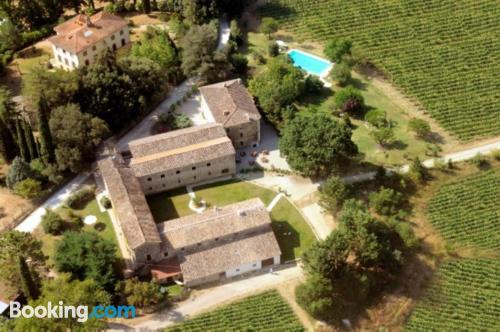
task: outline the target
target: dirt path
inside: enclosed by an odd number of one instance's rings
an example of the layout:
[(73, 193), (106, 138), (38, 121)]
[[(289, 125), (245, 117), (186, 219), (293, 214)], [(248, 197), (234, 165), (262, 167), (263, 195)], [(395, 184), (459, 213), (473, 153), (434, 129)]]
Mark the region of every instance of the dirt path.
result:
[(288, 303), (301, 322), (308, 331), (314, 331), (314, 320), (299, 306), (295, 300), (295, 295), (294, 291), (296, 287), (300, 284), (301, 280), (294, 280), (280, 285), (277, 289), (280, 294)]

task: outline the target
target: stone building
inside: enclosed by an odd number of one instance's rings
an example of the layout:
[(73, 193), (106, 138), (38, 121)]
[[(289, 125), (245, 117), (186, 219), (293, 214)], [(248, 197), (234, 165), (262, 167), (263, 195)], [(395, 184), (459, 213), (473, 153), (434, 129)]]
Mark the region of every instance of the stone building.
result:
[(103, 50), (107, 48), (114, 51), (128, 43), (130, 39), (127, 21), (120, 17), (104, 12), (100, 12), (90, 17), (82, 13), (54, 28), (56, 35), (48, 39), (52, 46), (54, 58), (50, 60), (54, 67), (70, 70), (91, 64)]
[(241, 81), (241, 79), (236, 79), (206, 86), (200, 87), (202, 111), (205, 117), (209, 122), (214, 122), (222, 124), (233, 144), (236, 148), (250, 146), (260, 143), (260, 122), (261, 116), (255, 105), (253, 99)]
[(146, 195), (192, 184), (220, 177), (230, 176), (236, 174), (235, 151), (221, 124), (206, 124), (156, 135), (132, 141), (128, 144), (132, 155), (130, 166), (141, 185)]

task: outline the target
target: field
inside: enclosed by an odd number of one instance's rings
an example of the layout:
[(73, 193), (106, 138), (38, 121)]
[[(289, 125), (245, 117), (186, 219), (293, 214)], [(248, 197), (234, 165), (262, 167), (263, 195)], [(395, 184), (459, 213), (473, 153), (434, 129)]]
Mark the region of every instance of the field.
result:
[(472, 246), (481, 249), (500, 249), (500, 207), (499, 203), (500, 191), (500, 169), (480, 172), (455, 182), (444, 185), (431, 200), (428, 206), (428, 218), (432, 224), (440, 233), (447, 242), (454, 245), (464, 247)]
[(304, 328), (290, 307), (278, 293), (277, 291), (271, 291), (253, 296), (199, 316), (165, 330), (170, 332), (195, 331), (287, 331), (291, 332), (296, 331), (304, 331)]
[[(271, 212), (272, 226), (283, 254), (282, 257), (284, 261), (291, 260), (299, 258), (304, 250), (315, 241), (315, 237), (306, 221), (293, 205), (283, 197)], [(262, 200), (265, 205), (268, 205), (277, 194), (273, 191), (263, 188), (257, 186), (247, 182), (233, 181), (227, 181), (225, 182), (194, 188), (196, 195), (207, 202), (209, 208), (215, 206), (223, 206), (253, 198), (258, 197)], [(156, 222), (161, 222), (195, 213), (188, 208), (189, 198), (187, 192), (183, 189), (148, 196), (147, 199), (154, 218)]]
[(445, 263), (439, 270), (437, 277), (432, 285), (426, 292), (426, 297), (416, 308), (406, 326), (406, 331), (500, 331), (500, 300), (500, 259), (466, 259), (464, 260), (455, 260)]
[(377, 67), (387, 74), (391, 81), (411, 98), (419, 102), (443, 127), (463, 141), (500, 134), (500, 113), (498, 109), (498, 73), (500, 69), (497, 52), (500, 41), (498, 32), (499, 3), (491, 0), (472, 0), (458, 1), (446, 0), (410, 1), (388, 0), (360, 1), (321, 0), (312, 2), (305, 0), (272, 0), (261, 9), (262, 15), (279, 18), (281, 28), (294, 34), (297, 38), (323, 42), (332, 37), (350, 38)]

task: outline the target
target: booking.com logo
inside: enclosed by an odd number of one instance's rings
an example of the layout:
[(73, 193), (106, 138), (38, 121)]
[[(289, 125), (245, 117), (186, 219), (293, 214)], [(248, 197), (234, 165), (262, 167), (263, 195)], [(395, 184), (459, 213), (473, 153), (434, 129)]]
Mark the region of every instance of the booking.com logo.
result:
[(20, 317), (29, 318), (71, 318), (75, 319), (79, 322), (85, 322), (91, 318), (101, 319), (104, 318), (132, 318), (136, 317), (136, 311), (135, 306), (114, 306), (110, 305), (106, 306), (100, 305), (94, 306), (89, 314), (89, 307), (84, 305), (76, 306), (68, 305), (64, 305), (63, 301), (59, 301), (58, 305), (53, 305), (51, 301), (47, 302), (47, 306), (40, 305), (35, 307), (27, 305), (22, 306), (20, 302), (14, 301), (10, 303), (10, 318), (16, 318)]

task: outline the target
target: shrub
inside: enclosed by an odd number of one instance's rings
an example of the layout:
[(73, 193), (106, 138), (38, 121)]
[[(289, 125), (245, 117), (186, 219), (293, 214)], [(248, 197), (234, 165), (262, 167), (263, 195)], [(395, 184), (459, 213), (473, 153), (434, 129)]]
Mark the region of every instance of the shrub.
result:
[(34, 177), (34, 174), (29, 164), (19, 157), (16, 157), (11, 164), (9, 168), (8, 172), (6, 176), (6, 183), (9, 188), (14, 189), (15, 184), (28, 178)]
[(335, 94), (334, 99), (335, 107), (341, 111), (359, 115), (363, 112), (365, 106), (364, 103), (364, 99), (360, 91), (355, 88), (351, 86), (347, 86), (339, 91)]
[(93, 186), (84, 186), (75, 192), (67, 198), (65, 203), (69, 207), (73, 209), (80, 209), (84, 207), (89, 201), (93, 199), (95, 192), (95, 187)]
[(431, 129), (429, 123), (422, 119), (414, 118), (410, 120), (408, 124), (408, 128), (414, 132), (415, 132), (418, 137), (423, 138), (427, 137), (431, 133)]
[(305, 283), (298, 285), (295, 291), (295, 297), (298, 304), (312, 316), (318, 319), (323, 319), (329, 317), (334, 308), (334, 303), (332, 299), (334, 291), (330, 281), (322, 277), (315, 275), (313, 275), (307, 279)]
[(304, 84), (305, 90), (309, 93), (319, 93), (323, 89), (324, 83), (317, 77), (312, 75), (308, 75), (310, 76), (307, 76), (304, 82)]
[(30, 167), (32, 171), (36, 174), (37, 178), (39, 178), (43, 177), (43, 173), (46, 168), (46, 167), (41, 158), (36, 158), (38, 159), (33, 159), (30, 163)]
[(429, 174), (427, 169), (422, 163), (418, 157), (412, 161), (410, 165), (409, 172), (410, 176), (414, 178), (416, 180), (421, 182), (425, 181), (429, 178)]
[(100, 200), (100, 204), (106, 209), (110, 209), (112, 206), (112, 204), (110, 200), (107, 196), (102, 196)]
[(115, 4), (111, 3), (107, 4), (104, 8), (104, 11), (108, 13), (117, 13), (117, 8)]
[(345, 55), (351, 54), (352, 43), (350, 40), (342, 39), (333, 39), (326, 42), (324, 49), (324, 53), (330, 60), (334, 62), (339, 63)]
[(336, 176), (332, 176), (327, 179), (324, 185), (321, 186), (319, 191), (320, 193), (320, 203), (321, 207), (330, 212), (334, 213), (340, 210), (345, 200), (349, 198), (349, 189), (344, 183), (341, 178)]
[(330, 75), (333, 80), (338, 81), (339, 86), (345, 86), (351, 79), (352, 78), (351, 73), (351, 69), (347, 64), (343, 63), (339, 63), (334, 65)]
[(269, 56), (274, 57), (278, 55), (279, 55), (279, 45), (274, 41), (270, 41), (268, 45), (268, 52)]
[(401, 193), (394, 190), (390, 188), (381, 187), (378, 192), (373, 192), (369, 194), (369, 203), (371, 208), (378, 213), (382, 215), (389, 216), (396, 215), (401, 207), (403, 203), (403, 196)]
[(230, 61), (236, 73), (242, 74), (246, 73), (248, 66), (248, 61), (245, 55), (239, 53), (235, 53), (230, 56)]
[(54, 235), (58, 235), (61, 234), (64, 229), (64, 222), (60, 215), (55, 212), (51, 210), (46, 210), (46, 212), (42, 217), (42, 227), (45, 233)]
[(42, 186), (40, 181), (33, 179), (29, 178), (18, 182), (14, 185), (14, 190), (15, 194), (27, 199), (32, 199), (37, 197), (41, 194), (42, 190)]
[(500, 150), (495, 150), (491, 152), (491, 153), (492, 156), (495, 160), (500, 161)]
[(386, 146), (390, 144), (394, 141), (395, 135), (394, 137), (394, 132), (392, 127), (380, 127), (382, 128), (377, 128), (370, 133), (376, 142), (382, 146)]
[(70, 210), (68, 214), (68, 220), (72, 227), (72, 229), (80, 230), (84, 225), (83, 218), (79, 215)]
[(475, 166), (480, 169), (484, 168), (488, 166), (489, 166), (489, 162), (485, 156), (479, 153), (477, 153), (474, 157), (469, 160), (469, 163)]
[(365, 121), (376, 127), (383, 127), (387, 125), (387, 115), (385, 111), (380, 109), (374, 109), (367, 112), (364, 117)]

